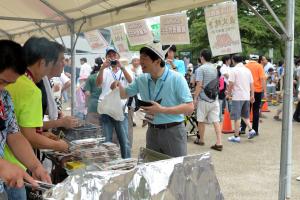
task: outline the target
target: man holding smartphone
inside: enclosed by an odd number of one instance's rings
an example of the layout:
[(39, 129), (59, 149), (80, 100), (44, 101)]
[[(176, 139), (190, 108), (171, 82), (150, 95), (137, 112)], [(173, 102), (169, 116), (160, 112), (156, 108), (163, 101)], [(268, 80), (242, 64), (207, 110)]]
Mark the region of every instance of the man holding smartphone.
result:
[[(126, 70), (125, 66), (122, 66), (119, 60), (119, 55), (114, 47), (110, 47), (106, 49), (106, 59), (100, 69), (98, 76), (96, 80), (96, 85), (102, 88), (102, 92), (99, 98), (100, 103), (104, 98), (107, 95), (111, 92), (111, 84), (115, 81), (120, 81), (123, 85), (127, 86), (128, 84), (132, 82), (132, 78), (128, 71)], [(127, 100), (122, 100), (121, 102), (123, 107), (125, 119), (122, 121), (118, 121), (114, 119), (110, 116), (106, 114), (103, 114), (99, 117), (103, 125), (102, 125), (105, 137), (107, 142), (112, 142), (112, 137), (113, 129), (115, 129), (120, 145), (122, 158), (131, 158), (131, 149), (129, 141), (128, 132), (128, 110), (126, 104)]]
[(112, 85), (113, 89), (118, 86), (120, 89), (120, 93), (122, 100), (139, 93), (143, 101), (151, 102), (150, 106), (141, 106), (141, 107), (147, 115), (149, 120), (146, 141), (146, 147), (153, 150), (173, 157), (184, 156), (187, 154), (187, 143), (186, 130), (183, 123), (184, 119), (184, 114), (191, 114), (194, 109), (193, 100), (187, 83), (184, 77), (180, 74), (166, 67), (164, 62), (165, 56), (168, 50), (163, 51), (160, 43), (154, 43), (140, 49), (140, 58), (143, 74), (136, 78), (134, 82), (125, 88), (121, 81), (115, 81)]

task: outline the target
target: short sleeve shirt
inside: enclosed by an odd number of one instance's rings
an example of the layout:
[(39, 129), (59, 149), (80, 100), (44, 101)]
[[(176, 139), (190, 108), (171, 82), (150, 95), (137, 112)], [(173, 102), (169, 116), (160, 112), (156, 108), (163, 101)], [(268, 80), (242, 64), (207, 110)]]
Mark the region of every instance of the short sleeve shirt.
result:
[(264, 70), (262, 65), (255, 61), (250, 61), (245, 65), (251, 72), (253, 79), (254, 91), (259, 93), (263, 91), (262, 80), (265, 79), (265, 75)]
[[(184, 103), (188, 103), (193, 101), (188, 85), (184, 77), (179, 73), (169, 69), (170, 68), (165, 68), (163, 75), (158, 79), (157, 78), (156, 82), (152, 79), (150, 74), (143, 74), (136, 78), (133, 83), (126, 88), (126, 92), (128, 96), (133, 96), (139, 93), (143, 101), (157, 101), (161, 99), (161, 105), (166, 107), (170, 107), (179, 105)], [(153, 124), (163, 124), (175, 122), (182, 122), (184, 119), (184, 115), (182, 114), (175, 115), (165, 114), (160, 113), (154, 116)]]
[[(215, 66), (214, 68), (214, 65), (210, 63), (205, 63), (195, 71), (195, 78), (196, 82), (202, 81), (202, 87), (205, 88), (206, 85), (213, 80), (217, 78), (217, 70)], [(206, 96), (203, 88), (200, 93), (200, 99), (210, 102), (212, 100)]]
[[(5, 120), (5, 122), (4, 123), (6, 128), (4, 130), (0, 131), (0, 158), (3, 158), (4, 156), (4, 149), (6, 142), (7, 136), (10, 134), (15, 134), (19, 132), (20, 131), (17, 123), (14, 111), (14, 107), (10, 96), (8, 92), (5, 90), (1, 90), (0, 93), (0, 99), (4, 106), (4, 113), (1, 113), (1, 118), (2, 116)], [(1, 182), (0, 183), (0, 193), (3, 192), (3, 186)]]
[(251, 71), (241, 63), (240, 63), (231, 69), (231, 72), (229, 76), (229, 82), (232, 82), (233, 84), (232, 100), (237, 101), (249, 101), (250, 99), (250, 87), (253, 82)]
[[(16, 83), (10, 85), (6, 87), (6, 88), (11, 96), (14, 106), (16, 118), (19, 126), (26, 128), (39, 128), (43, 126), (42, 102), (41, 90), (36, 86), (34, 82), (24, 75), (17, 79)], [(24, 168), (24, 166), (15, 158), (13, 154), (7, 145), (5, 148), (4, 158), (9, 161), (18, 165)]]
[[(174, 65), (176, 66), (177, 72), (184, 76), (185, 76), (186, 73), (184, 61), (182, 60), (174, 59), (173, 62)], [(171, 68), (170, 64), (166, 64), (166, 65), (169, 69)]]
[(102, 90), (98, 86), (97, 88), (96, 83), (97, 75), (99, 74), (94, 74), (90, 75), (86, 82), (84, 89), (85, 90), (90, 92), (90, 97), (88, 99), (88, 112), (98, 113), (97, 112), (97, 103)]

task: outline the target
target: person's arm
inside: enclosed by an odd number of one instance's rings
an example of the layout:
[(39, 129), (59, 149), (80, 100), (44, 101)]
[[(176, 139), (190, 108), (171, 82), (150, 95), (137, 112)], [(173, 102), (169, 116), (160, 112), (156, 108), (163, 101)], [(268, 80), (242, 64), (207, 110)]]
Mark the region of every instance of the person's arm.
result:
[(71, 81), (70, 80), (66, 82), (63, 86), (61, 91), (65, 91), (67, 89), (71, 87)]
[(109, 67), (110, 66), (110, 62), (107, 58), (104, 63), (102, 65), (99, 71), (96, 81), (96, 85), (97, 87), (101, 87), (102, 84), (104, 79), (103, 74), (104, 76), (104, 69)]
[(198, 98), (202, 90), (202, 84), (203, 86), (202, 81), (197, 81), (196, 83), (196, 87), (194, 95), (194, 104), (196, 105), (198, 101)]
[(12, 164), (0, 158), (0, 179), (4, 181), (8, 187), (15, 187), (20, 188), (24, 186), (24, 180), (25, 180), (30, 183), (34, 186), (37, 187), (38, 185), (31, 176), (18, 166), (14, 164)]
[(253, 103), (255, 102), (254, 91), (254, 86), (252, 82), (250, 85), (250, 94), (251, 92), (250, 98), (250, 102)]
[(141, 107), (145, 112), (151, 114), (155, 114), (159, 113), (176, 115), (180, 114), (184, 114), (188, 115), (192, 114), (194, 110), (194, 106), (193, 102), (185, 103), (175, 106), (170, 107), (166, 107), (162, 106), (159, 104), (153, 101), (152, 102), (153, 105), (148, 107)]
[(58, 151), (67, 151), (69, 146), (68, 145), (65, 141), (61, 140), (56, 141), (48, 138), (40, 134), (36, 133), (36, 128), (27, 128), (21, 127), (21, 131), (22, 133), (33, 147), (39, 149), (50, 149)]
[(116, 61), (119, 63), (120, 68), (124, 74), (125, 78), (128, 83), (131, 83), (132, 82), (132, 78), (130, 74), (128, 72), (124, 66), (120, 66), (122, 65), (118, 62), (120, 61)]
[(33, 173), (34, 177), (35, 177), (42, 181), (46, 182), (51, 183), (51, 179), (46, 170), (42, 165), (35, 155), (30, 144), (29, 143), (21, 133), (17, 133), (13, 134), (9, 134), (7, 138), (7, 143), (11, 150), (18, 160), (22, 163)]
[(79, 122), (77, 121), (79, 120), (74, 117), (70, 116), (66, 116), (61, 118), (60, 119), (47, 121), (43, 122), (43, 130), (47, 130), (53, 128), (57, 128), (61, 127), (69, 129), (72, 128), (77, 127)]
[(230, 80), (227, 88), (228, 97), (230, 98), (232, 95), (232, 91), (234, 83), (231, 81)]

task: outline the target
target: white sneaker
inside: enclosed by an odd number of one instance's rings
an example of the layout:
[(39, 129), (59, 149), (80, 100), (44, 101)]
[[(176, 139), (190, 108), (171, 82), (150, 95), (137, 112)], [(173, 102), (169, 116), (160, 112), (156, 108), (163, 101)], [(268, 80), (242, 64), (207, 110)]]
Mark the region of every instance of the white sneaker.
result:
[(253, 129), (251, 129), (248, 133), (248, 139), (252, 139), (253, 138), (256, 136), (256, 131)]
[(228, 138), (228, 141), (233, 142), (240, 143), (240, 137), (238, 137), (232, 136)]
[(300, 176), (295, 179), (298, 181), (300, 181)]

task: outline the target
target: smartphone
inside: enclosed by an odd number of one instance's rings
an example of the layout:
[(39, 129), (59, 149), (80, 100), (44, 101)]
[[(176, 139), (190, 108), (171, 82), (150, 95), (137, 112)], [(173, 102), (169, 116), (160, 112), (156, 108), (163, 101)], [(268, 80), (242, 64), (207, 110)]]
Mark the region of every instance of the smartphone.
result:
[[(142, 107), (148, 107), (153, 105), (151, 102), (147, 101), (145, 101), (137, 99), (137, 103), (138, 107), (144, 106)], [(162, 100), (161, 98), (160, 100), (156, 101), (156, 102), (160, 104)]]
[(115, 60), (111, 60), (110, 63), (111, 66), (116, 66), (117, 65), (117, 61)]

